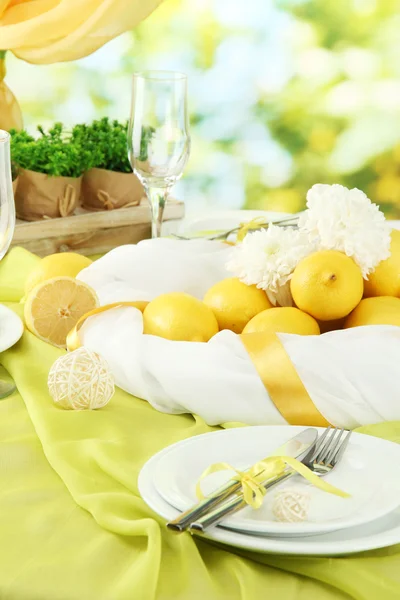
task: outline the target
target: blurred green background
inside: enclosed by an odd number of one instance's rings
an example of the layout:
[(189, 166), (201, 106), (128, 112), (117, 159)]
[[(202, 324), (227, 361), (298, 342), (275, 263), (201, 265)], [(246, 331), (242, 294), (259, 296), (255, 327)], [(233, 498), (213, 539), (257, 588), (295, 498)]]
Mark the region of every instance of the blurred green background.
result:
[(193, 146), (191, 159), (175, 195), (184, 199), (190, 212), (242, 207), (294, 212), (303, 208), (307, 189), (316, 182), (339, 183), (364, 190), (392, 218), (400, 218), (400, 2), (396, 0), (167, 0), (139, 28), (118, 38), (91, 56), (77, 62), (46, 66), (32, 66), (9, 56), (7, 82), (19, 100), (28, 129), (33, 130), (38, 123), (46, 126), (57, 120), (72, 124), (104, 115), (125, 120), (129, 114), (132, 71), (150, 68), (184, 70), (189, 76)]

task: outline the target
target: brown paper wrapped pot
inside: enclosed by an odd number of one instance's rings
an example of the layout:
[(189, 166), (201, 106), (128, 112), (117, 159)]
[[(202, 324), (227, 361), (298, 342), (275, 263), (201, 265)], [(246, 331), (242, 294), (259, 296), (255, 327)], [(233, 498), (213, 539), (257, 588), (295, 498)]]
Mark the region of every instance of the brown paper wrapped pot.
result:
[(15, 196), (15, 202), (17, 217), (24, 220), (31, 221), (40, 220), (44, 218), (55, 218), (68, 216), (73, 213), (77, 206), (80, 195), (80, 191), (82, 178), (62, 177), (52, 177), (38, 172), (22, 169), (20, 169), (18, 179), (18, 185)]
[(94, 168), (84, 174), (83, 178), (81, 195), (82, 199), (82, 206), (89, 210), (111, 210), (119, 208), (138, 205), (145, 194), (143, 187), (138, 178), (132, 173), (122, 173), (104, 169)]

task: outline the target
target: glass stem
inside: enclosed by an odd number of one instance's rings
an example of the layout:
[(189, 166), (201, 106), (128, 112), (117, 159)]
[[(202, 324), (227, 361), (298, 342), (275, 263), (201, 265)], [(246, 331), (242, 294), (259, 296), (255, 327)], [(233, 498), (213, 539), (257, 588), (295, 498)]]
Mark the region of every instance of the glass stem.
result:
[(152, 238), (157, 238), (161, 236), (161, 228), (163, 220), (163, 215), (166, 202), (169, 194), (170, 188), (168, 187), (162, 187), (145, 186), (146, 192), (151, 208), (151, 215), (152, 219), (151, 228), (151, 234)]

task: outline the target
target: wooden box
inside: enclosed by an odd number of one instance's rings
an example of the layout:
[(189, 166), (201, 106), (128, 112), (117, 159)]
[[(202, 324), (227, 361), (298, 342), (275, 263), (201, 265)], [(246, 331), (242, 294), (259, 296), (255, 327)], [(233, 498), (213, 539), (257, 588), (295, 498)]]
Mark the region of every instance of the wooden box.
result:
[[(151, 236), (150, 211), (147, 199), (143, 199), (138, 206), (107, 211), (93, 212), (79, 208), (74, 215), (68, 217), (30, 222), (18, 220), (11, 246), (20, 246), (42, 257), (55, 253), (73, 251), (88, 256), (105, 253), (119, 245), (136, 243)], [(184, 203), (171, 199), (166, 205), (164, 213), (163, 235), (167, 235), (176, 231), (184, 215)]]

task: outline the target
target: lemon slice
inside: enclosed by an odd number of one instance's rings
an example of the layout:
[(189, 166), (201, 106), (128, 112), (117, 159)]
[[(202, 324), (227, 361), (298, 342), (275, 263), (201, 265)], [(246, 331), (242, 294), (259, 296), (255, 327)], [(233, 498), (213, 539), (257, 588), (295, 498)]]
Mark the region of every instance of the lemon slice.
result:
[(67, 335), (82, 316), (99, 305), (98, 299), (93, 289), (86, 284), (70, 277), (57, 277), (38, 284), (28, 295), (24, 310), (25, 321), (28, 329), (39, 338), (61, 348), (65, 348)]

